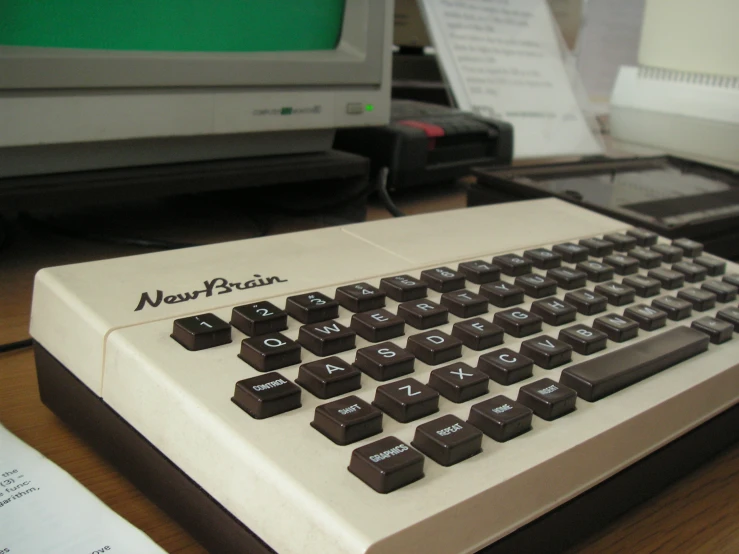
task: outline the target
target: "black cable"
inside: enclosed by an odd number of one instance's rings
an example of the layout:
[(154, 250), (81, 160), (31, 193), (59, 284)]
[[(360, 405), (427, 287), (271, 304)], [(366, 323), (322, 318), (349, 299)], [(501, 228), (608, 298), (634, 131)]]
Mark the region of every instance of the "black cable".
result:
[(129, 237), (78, 229), (39, 219), (27, 213), (22, 213), (18, 215), (21, 221), (46, 231), (74, 238), (86, 239), (101, 242), (166, 250), (178, 249), (196, 246), (198, 244), (190, 243), (183, 243), (158, 239), (152, 239)]
[(389, 170), (386, 166), (379, 170), (378, 177), (377, 188), (380, 199), (388, 211), (395, 217), (402, 217), (407, 215), (401, 210), (400, 210), (390, 197), (388, 192), (387, 185)]
[(24, 340), (4, 344), (0, 345), (0, 353), (3, 353), (25, 348), (32, 346), (33, 340), (29, 338)]

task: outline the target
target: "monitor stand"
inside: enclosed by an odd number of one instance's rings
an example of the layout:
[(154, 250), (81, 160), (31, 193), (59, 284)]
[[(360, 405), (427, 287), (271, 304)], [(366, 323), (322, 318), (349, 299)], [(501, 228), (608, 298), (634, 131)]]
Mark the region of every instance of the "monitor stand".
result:
[(369, 162), (366, 158), (353, 154), (332, 150), (318, 152), (275, 155), (221, 160), (93, 170), (19, 177), (0, 178), (0, 204), (4, 211), (54, 211), (96, 204), (107, 204), (149, 199), (166, 196), (259, 187), (264, 191), (272, 189), (277, 193), (287, 190), (296, 198), (296, 206), (304, 206), (307, 201), (320, 202), (329, 194), (320, 192), (331, 190), (330, 196), (335, 200), (338, 194), (353, 198), (368, 188)]

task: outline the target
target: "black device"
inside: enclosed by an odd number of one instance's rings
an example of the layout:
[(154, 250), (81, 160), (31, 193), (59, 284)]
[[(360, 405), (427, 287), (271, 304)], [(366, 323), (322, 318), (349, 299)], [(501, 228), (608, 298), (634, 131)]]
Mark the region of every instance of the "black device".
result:
[(475, 165), (491, 165), (498, 166), (511, 164), (513, 149), (513, 127), (505, 122), (484, 118), (474, 114), (443, 106), (407, 100), (392, 100), (391, 121), (387, 126), (338, 130), (334, 148), (364, 156), (370, 159), (373, 174), (385, 167), (389, 169), (387, 183), (390, 190), (450, 181), (469, 174), (470, 168)]
[(473, 168), (477, 181), (468, 191), (468, 206), (543, 197), (554, 196), (621, 220), (650, 229), (666, 237), (687, 237), (704, 243), (708, 251), (729, 258), (739, 258), (739, 174), (734, 172), (670, 156), (645, 158), (601, 159), (567, 163), (503, 168), (492, 166)]

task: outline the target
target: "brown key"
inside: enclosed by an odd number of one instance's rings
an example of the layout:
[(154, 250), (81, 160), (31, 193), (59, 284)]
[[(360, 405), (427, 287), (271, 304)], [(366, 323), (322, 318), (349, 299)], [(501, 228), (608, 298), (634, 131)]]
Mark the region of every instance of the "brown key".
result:
[(205, 349), (226, 344), (231, 342), (231, 329), (230, 325), (211, 313), (207, 313), (174, 320), (172, 338), (189, 350), (194, 351)]
[(356, 355), (354, 365), (367, 375), (379, 381), (385, 381), (414, 372), (414, 364), (415, 358), (410, 353), (391, 342), (385, 342), (375, 345), (358, 349)]
[(461, 340), (440, 331), (426, 331), (426, 332), (410, 336), (407, 341), (406, 349), (421, 361), (430, 365), (436, 365), (450, 361), (461, 356), (462, 346)]
[(481, 452), (481, 447), (483, 435), (477, 428), (453, 415), (445, 415), (433, 421), (424, 424), (417, 427), (414, 438), (411, 445), (441, 465), (447, 467), (467, 459)]
[(401, 423), (406, 423), (421, 418), (438, 411), (439, 393), (433, 389), (412, 378), (406, 378), (381, 386), (377, 388), (373, 404)]
[(278, 373), (273, 372), (242, 380), (236, 383), (234, 395), (231, 400), (255, 419), (262, 419), (274, 416), (301, 407), (301, 389)]
[(241, 344), (240, 358), (259, 371), (270, 371), (299, 363), (301, 359), (301, 349), (298, 343), (279, 333), (268, 334), (244, 339)]
[(346, 445), (366, 438), (382, 432), (382, 412), (356, 396), (351, 395), (319, 406), (315, 409), (314, 419), (310, 425), (337, 444)]
[(388, 493), (421, 479), (423, 475), (424, 456), (395, 437), (389, 436), (355, 449), (352, 454), (348, 470), (377, 492)]
[(335, 321), (323, 321), (323, 322), (307, 324), (302, 326), (299, 331), (298, 342), (311, 352), (319, 356), (327, 356), (348, 350), (353, 349), (355, 345), (356, 333), (352, 330)]

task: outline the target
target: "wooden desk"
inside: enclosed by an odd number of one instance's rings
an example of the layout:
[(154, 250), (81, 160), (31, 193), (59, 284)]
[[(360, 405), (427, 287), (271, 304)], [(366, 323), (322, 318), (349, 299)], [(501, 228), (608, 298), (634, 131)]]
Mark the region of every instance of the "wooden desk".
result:
[[(734, 554), (739, 552), (739, 446), (735, 446), (653, 499), (627, 514), (570, 552), (582, 554), (669, 552), (689, 553)], [(39, 400), (32, 351), (27, 349), (0, 355), (0, 423), (67, 471), (118, 513), (148, 534), (168, 552), (184, 554), (203, 554), (204, 549), (50, 412)], [(41, 267), (139, 253), (142, 249), (97, 243), (19, 229), (12, 244), (0, 251), (0, 344), (27, 338), (33, 274)], [(451, 193), (431, 193), (399, 200), (399, 205), (409, 213), (440, 210), (464, 206), (464, 195), (458, 190)], [(183, 225), (182, 234), (198, 235), (209, 234), (211, 238), (237, 238), (229, 227), (214, 231), (212, 222), (207, 222), (207, 234), (202, 226)], [(278, 232), (316, 226), (316, 221), (280, 218), (273, 223), (271, 231)], [(371, 206), (369, 219), (388, 217), (380, 206)], [(144, 227), (152, 221), (138, 221)], [(169, 228), (168, 238), (174, 239)]]

